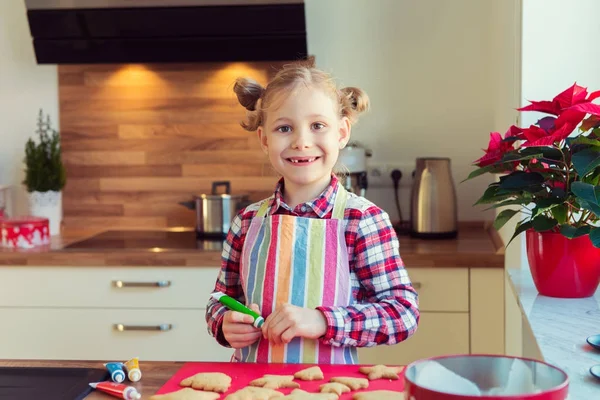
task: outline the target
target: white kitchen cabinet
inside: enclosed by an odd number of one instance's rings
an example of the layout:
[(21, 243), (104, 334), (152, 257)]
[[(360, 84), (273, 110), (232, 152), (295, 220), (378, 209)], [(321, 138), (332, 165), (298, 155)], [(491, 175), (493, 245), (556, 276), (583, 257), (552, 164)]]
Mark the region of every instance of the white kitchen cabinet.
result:
[[(0, 357), (11, 359), (52, 359), (123, 360), (137, 356), (142, 360), (215, 361), (229, 361), (233, 351), (219, 346), (207, 332), (203, 310), (106, 309), (92, 308), (15, 308), (0, 308), (0, 318), (3, 326), (0, 343)], [(120, 331), (113, 327), (121, 323), (126, 330)], [(163, 330), (158, 330), (158, 326), (163, 326)], [(138, 328), (129, 332), (128, 328)]]
[(504, 269), (498, 268), (410, 268), (408, 272), (419, 294), (421, 317), (417, 332), (410, 338), (398, 344), (390, 346), (385, 345), (359, 349), (360, 363), (380, 363), (396, 365), (406, 365), (419, 359), (435, 356), (476, 353), (497, 354), (504, 354)]
[[(121, 267), (0, 267), (0, 359), (39, 359), (121, 360), (135, 356), (150, 360), (229, 361), (233, 350), (221, 347), (207, 332), (204, 314), (209, 293), (213, 290), (218, 267)], [(416, 334), (401, 344), (358, 349), (361, 363), (407, 364), (421, 358), (447, 354), (474, 353), (504, 353), (504, 270), (477, 268), (410, 268), (409, 273), (419, 293), (421, 320)], [(114, 327), (120, 324), (126, 328), (123, 332)], [(160, 325), (170, 329), (159, 330)]]
[(120, 360), (136, 356), (146, 360), (229, 361), (233, 350), (221, 347), (206, 331), (205, 312), (209, 294), (213, 290), (218, 271), (217, 267), (180, 268), (148, 267), (1, 267), (0, 275), (0, 358), (25, 359), (29, 358), (52, 359)]
[(469, 314), (464, 312), (454, 313), (422, 312), (419, 327), (416, 334), (401, 343), (390, 346), (385, 345), (359, 349), (359, 358), (361, 363), (370, 364), (405, 365), (419, 359), (446, 354), (460, 354), (469, 353)]

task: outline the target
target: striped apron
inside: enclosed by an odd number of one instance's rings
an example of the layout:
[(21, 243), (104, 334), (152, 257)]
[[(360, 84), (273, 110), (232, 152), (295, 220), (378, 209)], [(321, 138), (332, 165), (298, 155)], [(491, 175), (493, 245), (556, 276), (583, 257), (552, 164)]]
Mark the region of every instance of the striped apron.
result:
[[(348, 193), (339, 183), (331, 219), (304, 218), (285, 215), (267, 216), (269, 202), (265, 201), (252, 220), (245, 239), (240, 262), (240, 279), (248, 304), (254, 303), (259, 305), (262, 315), (266, 318), (278, 307), (286, 303), (313, 309), (319, 306), (348, 306), (351, 302), (351, 283), (345, 235), (344, 213)], [(262, 338), (248, 347), (235, 350), (232, 361), (271, 363), (342, 364), (355, 364), (358, 360), (355, 346), (336, 347), (314, 340), (296, 337), (288, 344), (275, 345)]]

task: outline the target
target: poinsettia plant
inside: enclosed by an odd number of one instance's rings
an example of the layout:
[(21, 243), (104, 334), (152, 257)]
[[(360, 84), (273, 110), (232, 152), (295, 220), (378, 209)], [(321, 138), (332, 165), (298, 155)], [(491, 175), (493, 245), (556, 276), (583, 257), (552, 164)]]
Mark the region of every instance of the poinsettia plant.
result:
[(600, 97), (600, 90), (588, 94), (587, 88), (575, 84), (549, 101), (530, 101), (530, 105), (517, 109), (521, 111), (534, 111), (548, 114), (526, 129), (512, 125), (503, 136), (497, 132), (491, 132), (489, 143), (484, 155), (472, 164), (477, 167), (465, 181), (487, 173), (500, 174), (499, 180), (490, 184), (476, 203), (491, 205), (488, 209), (509, 206), (521, 206), (504, 210), (497, 214), (494, 223), (495, 228), (499, 229), (521, 211), (526, 216), (517, 225), (510, 241), (526, 230), (533, 229), (538, 232), (553, 231), (571, 239), (588, 234), (595, 248), (600, 246), (600, 105), (591, 102)]

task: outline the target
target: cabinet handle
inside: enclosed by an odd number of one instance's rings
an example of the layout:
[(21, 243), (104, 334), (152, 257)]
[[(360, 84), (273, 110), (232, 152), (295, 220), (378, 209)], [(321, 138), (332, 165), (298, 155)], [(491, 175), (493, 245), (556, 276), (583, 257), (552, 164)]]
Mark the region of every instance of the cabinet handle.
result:
[(421, 282), (412, 282), (412, 287), (415, 289), (420, 289), (422, 286)]
[(169, 331), (173, 328), (171, 324), (147, 325), (133, 325), (117, 324), (113, 325), (114, 330), (121, 332), (126, 331)]
[(131, 281), (113, 280), (112, 282), (113, 286), (117, 288), (134, 287), (156, 287), (160, 288), (167, 287), (171, 286), (171, 281), (167, 280), (158, 281), (152, 282), (141, 282)]

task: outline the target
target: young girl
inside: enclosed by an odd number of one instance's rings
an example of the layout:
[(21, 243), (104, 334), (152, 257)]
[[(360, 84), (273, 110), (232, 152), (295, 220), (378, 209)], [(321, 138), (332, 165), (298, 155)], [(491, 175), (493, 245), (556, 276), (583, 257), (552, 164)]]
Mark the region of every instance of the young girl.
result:
[(356, 122), (358, 114), (368, 108), (368, 97), (359, 89), (350, 87), (338, 90), (329, 75), (315, 68), (310, 61), (285, 66), (265, 88), (250, 79), (238, 79), (234, 87), (239, 101), (248, 111), (248, 121), (241, 125), (249, 131), (256, 131), (262, 148), (276, 171), (282, 176), (272, 196), (243, 209), (234, 219), (224, 245), (221, 268), (215, 288), (249, 306), (266, 318), (261, 329), (254, 328), (252, 317), (228, 309), (213, 299), (209, 300), (206, 315), (209, 331), (221, 345), (235, 349), (232, 361), (249, 362), (349, 364), (358, 362), (356, 348), (397, 343), (406, 339), (415, 332), (419, 321), (418, 298), (400, 257), (397, 237), (387, 214), (368, 200), (347, 192), (332, 172), (340, 150), (349, 142), (352, 124)]

